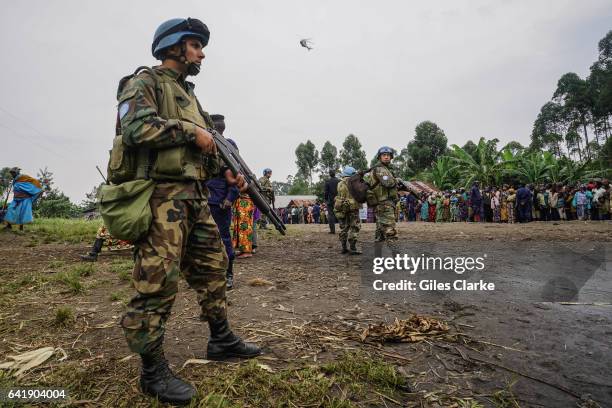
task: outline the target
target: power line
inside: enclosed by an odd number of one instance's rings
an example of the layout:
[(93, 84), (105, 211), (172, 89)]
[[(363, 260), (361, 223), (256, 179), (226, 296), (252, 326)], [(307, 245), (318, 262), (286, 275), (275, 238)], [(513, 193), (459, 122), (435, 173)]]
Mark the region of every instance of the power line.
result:
[(26, 134), (24, 134), (5, 124), (0, 122), (0, 126), (10, 131), (17, 137), (24, 137), (28, 139), (32, 142), (31, 144), (47, 153), (51, 153), (58, 157), (66, 160), (70, 160), (69, 158), (59, 153), (52, 149), (48, 146), (46, 146), (39, 141)]

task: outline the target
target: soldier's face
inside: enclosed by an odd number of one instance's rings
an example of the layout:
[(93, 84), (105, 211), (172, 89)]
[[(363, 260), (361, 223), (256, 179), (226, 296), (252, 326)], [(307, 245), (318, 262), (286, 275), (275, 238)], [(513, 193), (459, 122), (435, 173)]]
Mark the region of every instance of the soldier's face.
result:
[(382, 153), (380, 157), (381, 162), (385, 164), (389, 164), (391, 160), (391, 155), (388, 153)]
[(188, 62), (194, 63), (201, 64), (206, 55), (203, 52), (203, 47), (201, 42), (198, 39), (188, 38), (185, 41), (186, 50), (185, 48), (185, 57)]

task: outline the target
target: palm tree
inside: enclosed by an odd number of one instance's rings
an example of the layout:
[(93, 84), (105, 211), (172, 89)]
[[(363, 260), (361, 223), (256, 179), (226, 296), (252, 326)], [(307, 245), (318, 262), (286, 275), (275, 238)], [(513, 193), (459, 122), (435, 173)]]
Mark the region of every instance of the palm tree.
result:
[(479, 181), (484, 185), (496, 185), (500, 184), (504, 171), (504, 163), (501, 159), (502, 153), (495, 150), (491, 146), (484, 138), (480, 138), (475, 150), (471, 155), (462, 148), (457, 145), (452, 145), (451, 155), (449, 158), (452, 164), (451, 171), (456, 171), (460, 176), (462, 185), (467, 188), (475, 181)]
[(578, 163), (571, 160), (565, 160), (560, 163), (561, 167), (560, 174), (562, 182), (572, 185), (581, 182), (585, 181), (589, 178), (599, 176), (602, 172), (599, 170), (591, 170), (587, 167), (592, 163), (589, 161), (582, 163)]
[(527, 183), (529, 184), (542, 182), (546, 181), (549, 175), (549, 170), (551, 166), (542, 152), (533, 152), (533, 153), (521, 156), (520, 160), (517, 161), (517, 165), (514, 171), (519, 178), (521, 182)]
[(442, 190), (453, 187), (453, 174), (451, 161), (450, 157), (446, 156), (440, 156), (437, 160), (433, 165), (430, 171), (426, 175), (427, 179), (433, 183), (436, 187)]

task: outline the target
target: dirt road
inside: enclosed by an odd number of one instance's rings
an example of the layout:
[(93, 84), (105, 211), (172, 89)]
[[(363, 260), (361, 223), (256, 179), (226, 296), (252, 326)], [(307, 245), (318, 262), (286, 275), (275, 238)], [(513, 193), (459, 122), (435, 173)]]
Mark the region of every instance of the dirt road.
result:
[[(299, 370), (315, 367), (317, 381), (330, 380), (318, 405), (339, 406), (412, 406), (597, 407), (612, 406), (612, 223), (572, 223), (509, 225), (401, 223), (399, 242), (381, 253), (449, 257), (485, 255), (485, 270), (451, 275), (422, 271), (412, 275), (400, 272), (373, 275), (371, 267), (375, 254), (373, 225), (364, 225), (361, 233), (362, 256), (339, 255), (337, 235), (328, 234), (325, 225), (288, 226), (287, 238), (270, 231), (262, 232), (257, 255), (236, 263), (236, 289), (228, 293), (230, 320), (236, 332), (264, 347), (266, 356), (258, 361), (260, 373), (303, 385), (313, 393), (314, 386)], [(104, 253), (93, 269), (80, 263), (77, 255), (86, 251), (86, 244), (48, 243), (29, 233), (0, 233), (0, 276), (2, 283), (0, 307), (0, 353), (5, 356), (45, 346), (61, 348), (68, 357), (60, 361), (59, 354), (18, 381), (3, 375), (1, 385), (64, 385), (70, 390), (72, 401), (88, 400), (91, 405), (147, 406), (151, 402), (137, 392), (138, 359), (126, 347), (118, 321), (132, 292), (129, 280), (131, 261), (129, 252)], [(260, 391), (251, 374), (247, 375), (242, 388), (235, 385), (247, 364), (206, 364), (201, 361), (187, 364), (180, 374), (199, 386), (202, 407), (209, 403), (214, 390), (222, 406), (255, 406), (280, 404), (253, 399)], [(183, 282), (167, 329), (166, 348), (171, 363), (179, 370), (189, 359), (204, 359), (208, 331), (200, 320), (194, 293)], [(378, 382), (369, 370), (362, 390), (353, 389), (339, 372), (330, 374), (329, 365), (349, 354), (380, 361), (392, 368), (406, 386), (374, 387)], [(405, 343), (383, 342), (371, 337), (360, 338), (367, 327), (407, 319), (414, 314), (431, 317), (448, 325), (447, 333), (404, 336)], [(494, 291), (375, 291), (371, 283), (380, 276), (388, 280), (482, 281), (495, 283)], [(309, 397), (297, 394), (283, 401), (288, 406)], [(70, 309), (72, 315), (63, 320), (57, 315), (60, 308)], [(230, 385), (217, 389), (215, 381)]]

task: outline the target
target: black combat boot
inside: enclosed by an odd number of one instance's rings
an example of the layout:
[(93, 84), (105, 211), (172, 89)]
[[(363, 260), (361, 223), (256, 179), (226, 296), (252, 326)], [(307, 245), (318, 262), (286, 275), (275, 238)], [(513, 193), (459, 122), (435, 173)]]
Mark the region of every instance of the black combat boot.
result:
[(353, 255), (358, 255), (362, 254), (362, 252), (358, 250), (357, 251), (356, 245), (356, 241), (351, 241), (350, 244), (350, 254)]
[(349, 251), (347, 247), (347, 241), (345, 240), (343, 241), (341, 241), (342, 249), (341, 254), (347, 254)]
[(160, 402), (169, 403), (175, 405), (186, 405), (190, 403), (192, 399), (196, 395), (196, 391), (194, 387), (174, 375), (170, 369), (164, 355), (161, 340), (158, 345), (149, 353), (141, 354), (142, 362), (142, 370), (140, 380), (140, 384), (142, 392), (152, 397), (157, 398)]
[(233, 260), (229, 260), (228, 269), (227, 267), (226, 276), (226, 286), (227, 290), (229, 290), (233, 289), (234, 284), (233, 279)]
[(245, 342), (231, 331), (227, 319), (214, 322), (209, 320), (210, 336), (207, 349), (207, 358), (210, 360), (222, 361), (232, 357), (245, 358), (251, 358), (256, 357), (262, 354), (261, 349), (254, 344)]
[(97, 238), (94, 243), (91, 251), (86, 255), (81, 255), (81, 260), (89, 262), (96, 262), (97, 260), (98, 255), (101, 251), (104, 240), (101, 238)]

